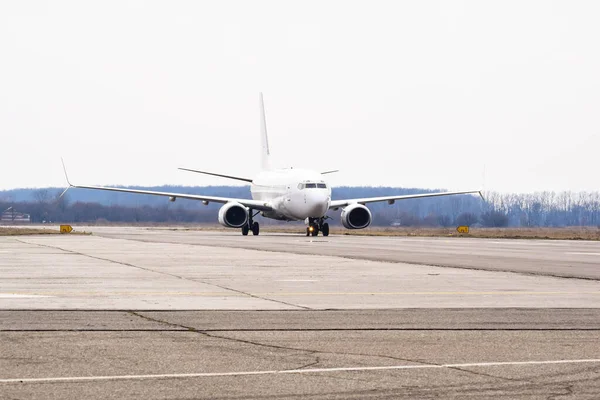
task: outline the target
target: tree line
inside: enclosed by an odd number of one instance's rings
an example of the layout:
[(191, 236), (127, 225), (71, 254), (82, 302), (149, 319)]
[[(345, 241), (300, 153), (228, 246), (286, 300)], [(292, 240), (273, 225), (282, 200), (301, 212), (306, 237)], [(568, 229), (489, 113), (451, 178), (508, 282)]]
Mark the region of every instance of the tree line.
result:
[[(483, 199), (477, 196), (467, 195), (405, 200), (393, 204), (379, 203), (368, 204), (373, 216), (373, 226), (425, 226), (429, 227), (462, 225), (492, 227), (553, 227), (576, 226), (600, 226), (600, 192), (564, 192), (544, 192), (525, 194), (510, 194), (494, 192), (486, 192)], [(162, 197), (78, 190), (72, 190), (60, 198), (61, 188), (43, 188), (0, 192), (0, 212), (10, 207), (19, 212), (30, 214), (32, 222), (38, 223), (47, 222), (89, 223), (104, 222), (139, 223), (215, 223), (219, 204), (203, 205), (199, 202), (180, 199), (173, 203)], [(412, 188), (348, 187), (333, 188), (333, 199), (422, 193), (431, 191)], [(248, 187), (226, 186), (200, 187), (176, 187), (164, 186), (153, 190), (243, 198), (249, 198)], [(332, 224), (339, 224), (339, 211), (330, 213)], [(266, 220), (262, 223), (276, 224), (276, 221)]]

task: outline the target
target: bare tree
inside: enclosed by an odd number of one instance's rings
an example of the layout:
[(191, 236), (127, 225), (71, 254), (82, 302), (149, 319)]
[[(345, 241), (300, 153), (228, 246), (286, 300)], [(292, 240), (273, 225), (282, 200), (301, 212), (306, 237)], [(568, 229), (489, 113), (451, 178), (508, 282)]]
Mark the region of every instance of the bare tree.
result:
[(455, 222), (458, 226), (459, 225), (471, 226), (477, 223), (479, 219), (478, 218), (474, 213), (466, 212), (464, 212), (457, 216)]
[(42, 188), (44, 189), (39, 189), (33, 192), (33, 195), (35, 199), (38, 203), (48, 203), (51, 197), (50, 193), (48, 189)]

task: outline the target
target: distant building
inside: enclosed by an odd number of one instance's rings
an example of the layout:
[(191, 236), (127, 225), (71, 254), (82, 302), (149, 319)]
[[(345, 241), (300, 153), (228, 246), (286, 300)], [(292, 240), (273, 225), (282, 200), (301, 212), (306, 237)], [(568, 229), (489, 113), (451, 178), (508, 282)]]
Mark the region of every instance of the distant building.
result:
[(5, 224), (18, 223), (31, 223), (31, 218), (29, 214), (20, 213), (16, 211), (13, 207), (9, 207), (8, 209), (3, 212), (0, 216), (0, 222)]

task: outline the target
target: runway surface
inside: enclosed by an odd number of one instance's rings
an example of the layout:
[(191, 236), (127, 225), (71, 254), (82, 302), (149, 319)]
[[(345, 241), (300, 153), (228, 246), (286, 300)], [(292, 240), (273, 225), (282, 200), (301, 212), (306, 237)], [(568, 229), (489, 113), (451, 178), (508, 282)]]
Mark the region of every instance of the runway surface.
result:
[(243, 237), (237, 233), (113, 227), (77, 228), (95, 232), (90, 236), (29, 236), (0, 238), (0, 399), (9, 398), (124, 398), (430, 398), (486, 398), (500, 396), (511, 398), (599, 398), (600, 386), (600, 243), (595, 242), (331, 236), (327, 238), (285, 234)]

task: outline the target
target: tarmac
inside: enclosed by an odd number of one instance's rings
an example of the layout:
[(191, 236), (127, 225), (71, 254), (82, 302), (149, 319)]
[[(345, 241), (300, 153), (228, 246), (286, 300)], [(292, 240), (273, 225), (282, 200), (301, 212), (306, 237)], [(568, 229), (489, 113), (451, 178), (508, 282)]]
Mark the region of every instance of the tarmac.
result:
[(600, 398), (600, 242), (565, 241), (335, 236), (313, 238), (298, 234), (266, 234), (244, 237), (236, 231), (204, 231), (173, 229), (75, 226), (76, 230), (92, 231), (93, 235), (63, 235), (0, 237), (0, 399), (31, 398), (66, 399), (93, 398), (206, 399), (491, 398)]

